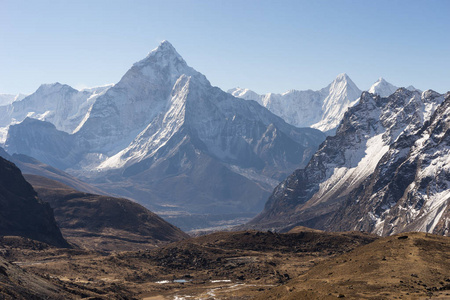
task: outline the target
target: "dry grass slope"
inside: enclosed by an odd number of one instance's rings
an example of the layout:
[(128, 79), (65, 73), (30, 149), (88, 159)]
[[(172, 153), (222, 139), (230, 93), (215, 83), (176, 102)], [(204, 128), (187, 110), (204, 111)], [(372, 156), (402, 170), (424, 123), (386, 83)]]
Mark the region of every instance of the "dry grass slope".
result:
[(338, 297), (349, 299), (420, 299), (428, 297), (450, 298), (450, 238), (422, 233), (406, 233), (399, 235), (383, 238), (338, 257), (323, 261), (312, 268), (303, 275), (283, 286), (278, 287), (267, 293), (261, 295), (256, 299), (334, 299)]

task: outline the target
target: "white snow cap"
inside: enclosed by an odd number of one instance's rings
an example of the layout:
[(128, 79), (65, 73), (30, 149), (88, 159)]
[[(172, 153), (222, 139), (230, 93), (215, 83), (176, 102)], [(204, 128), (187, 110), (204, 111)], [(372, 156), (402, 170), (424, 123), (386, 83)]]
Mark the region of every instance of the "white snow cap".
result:
[(336, 78), (335, 81), (347, 81), (349, 80), (349, 76), (345, 73), (343, 73), (339, 74)]
[(187, 64), (181, 56), (172, 45), (171, 43), (165, 40), (160, 43), (158, 47), (149, 52), (145, 58), (140, 61), (136, 62), (133, 66), (140, 68), (145, 67), (149, 65), (157, 65), (160, 67), (171, 65), (178, 65), (180, 64), (187, 67)]
[(368, 91), (369, 93), (381, 95), (379, 96), (383, 97), (387, 97), (394, 93), (398, 88), (398, 87), (391, 84), (384, 79), (385, 78), (380, 77), (370, 88)]
[(181, 57), (173, 46), (169, 41), (165, 40), (163, 40), (159, 45), (159, 46), (155, 48), (151, 51), (149, 53), (147, 56), (147, 58), (152, 56), (156, 56), (159, 53), (168, 54), (172, 54), (182, 59)]

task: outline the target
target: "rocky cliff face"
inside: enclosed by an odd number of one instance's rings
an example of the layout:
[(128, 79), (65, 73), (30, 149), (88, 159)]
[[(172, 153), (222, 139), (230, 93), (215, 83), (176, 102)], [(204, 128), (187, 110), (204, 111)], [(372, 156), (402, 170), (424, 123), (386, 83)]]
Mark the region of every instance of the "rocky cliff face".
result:
[[(432, 213), (408, 214), (410, 221), (399, 221), (400, 208), (395, 214), (391, 208), (398, 202), (398, 196), (407, 193), (408, 184), (419, 170), (413, 160), (406, 164), (403, 160), (408, 155), (416, 134), (425, 130), (421, 126), (426, 126), (437, 117), (431, 115), (444, 100), (444, 96), (428, 91), (421, 94), (404, 89), (400, 89), (386, 99), (369, 93), (363, 93), (360, 103), (349, 110), (338, 128), (336, 136), (327, 138), (305, 168), (296, 171), (277, 187), (267, 203), (264, 211), (249, 224), (259, 227), (284, 229), (297, 225), (305, 225), (323, 229), (336, 230), (347, 230), (362, 229), (383, 234), (388, 234), (413, 228), (408, 223), (418, 224), (423, 221), (422, 214), (431, 216)], [(399, 222), (398, 229), (393, 230), (382, 229), (380, 214), (386, 210), (387, 215)], [(391, 190), (396, 195), (396, 200), (379, 200), (387, 196), (378, 185), (386, 186), (395, 184), (399, 186)], [(434, 226), (422, 227), (417, 224), (416, 228), (425, 231), (434, 231)], [(444, 208), (440, 206), (439, 210), (427, 209), (440, 217)], [(442, 158), (443, 152), (430, 150), (430, 154)], [(401, 169), (402, 178), (397, 180), (388, 176), (399, 176), (397, 168)], [(423, 204), (419, 196), (415, 195), (410, 198)], [(377, 209), (372, 205), (383, 202)], [(435, 112), (439, 114), (445, 103)], [(447, 201), (437, 196), (442, 201)]]
[[(449, 155), (450, 101), (450, 94), (447, 94), (445, 102), (437, 108), (432, 116), (417, 133), (402, 135), (390, 148), (380, 161), (374, 173), (352, 193), (347, 198), (342, 206), (332, 219), (327, 222), (326, 227), (331, 230), (351, 228), (361, 230), (370, 231), (382, 235), (388, 235), (406, 231), (418, 231), (446, 235), (450, 235), (449, 186), (450, 172), (448, 159)], [(440, 97), (435, 93), (427, 92), (430, 99)]]
[(48, 203), (43, 202), (38, 198), (36, 193), (31, 186), (23, 177), (19, 169), (12, 163), (0, 157), (0, 235), (4, 236), (8, 235), (25, 237), (48, 243), (49, 244), (60, 247), (67, 247), (69, 246), (63, 237), (54, 219), (53, 212)]

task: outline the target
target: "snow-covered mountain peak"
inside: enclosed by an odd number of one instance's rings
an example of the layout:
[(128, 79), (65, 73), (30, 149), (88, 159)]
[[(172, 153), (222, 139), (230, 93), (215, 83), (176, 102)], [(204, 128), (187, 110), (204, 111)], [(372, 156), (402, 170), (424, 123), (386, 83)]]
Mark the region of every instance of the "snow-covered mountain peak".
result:
[(181, 60), (182, 58), (170, 42), (166, 40), (163, 40), (157, 47), (151, 50), (148, 54), (146, 58), (148, 58), (156, 56), (163, 54), (175, 56), (180, 58)]
[(405, 88), (411, 91), (418, 90), (416, 91), (422, 92), (420, 90), (415, 88), (413, 85), (409, 85), (409, 86)]
[(27, 117), (50, 122), (54, 124), (57, 129), (70, 133), (74, 131), (83, 119), (97, 97), (103, 94), (108, 90), (109, 86), (98, 87), (79, 91), (66, 84), (57, 83), (43, 84), (31, 95), (24, 97), (18, 97), (12, 102), (0, 109), (0, 127), (6, 129), (8, 125), (19, 123)]
[(149, 64), (157, 64), (161, 66), (166, 66), (172, 64), (180, 64), (184, 66), (188, 66), (184, 60), (181, 56), (171, 44), (167, 41), (162, 41), (158, 47), (154, 49), (142, 60), (134, 64), (136, 65), (134, 66), (143, 67)]
[(349, 99), (355, 100), (361, 93), (361, 91), (345, 72), (341, 74), (339, 74), (336, 78), (330, 85), (320, 91), (323, 91), (332, 94), (333, 94), (339, 98), (340, 95), (345, 93), (346, 95), (341, 95), (343, 96)]
[(58, 82), (54, 82), (56, 83), (46, 84), (41, 84), (37, 90), (36, 89), (36, 93), (45, 93), (57, 91), (61, 90), (63, 88), (69, 89), (73, 89), (73, 88), (65, 84), (62, 84)]
[[(93, 105), (89, 113), (78, 129), (77, 134), (83, 136), (88, 142), (92, 148), (102, 152), (106, 151), (113, 153), (122, 148), (124, 144), (128, 144), (134, 139), (135, 135), (143, 130), (170, 105), (171, 93), (178, 79), (183, 75), (193, 78), (202, 85), (210, 86), (209, 82), (204, 75), (189, 66), (169, 42), (164, 41), (143, 59), (132, 66), (117, 84), (107, 90), (105, 94), (99, 97)], [(123, 141), (118, 144), (113, 141)]]
[(332, 83), (320, 91), (324, 98), (322, 104), (321, 111), (322, 109), (322, 117), (320, 121), (310, 126), (323, 131), (332, 133), (335, 128), (337, 127), (348, 108), (354, 105), (361, 94), (361, 90), (356, 85), (347, 74), (343, 73), (338, 75)]
[(45, 89), (53, 87), (59, 87), (63, 85), (64, 84), (58, 83), (60, 82), (55, 82), (53, 83), (45, 83), (40, 85), (38, 89), (38, 90), (41, 89)]
[(442, 95), (434, 91), (434, 90), (429, 89), (427, 90), (422, 93), (424, 99), (425, 98), (434, 98), (442, 96)]
[(173, 46), (169, 41), (165, 40), (163, 40), (158, 47), (151, 51), (151, 52), (155, 52), (159, 51), (164, 52), (172, 52), (178, 54)]
[(134, 64), (130, 70), (128, 71), (117, 85), (120, 87), (122, 83), (135, 85), (129, 81), (135, 81), (138, 76), (140, 81), (152, 82), (153, 85), (167, 85), (172, 87), (180, 75), (184, 74), (188, 76), (194, 76), (199, 78), (204, 81), (209, 83), (205, 76), (190, 67), (172, 45), (167, 41), (163, 41), (158, 47), (154, 49), (142, 60)]
[(269, 93), (264, 95), (259, 95), (252, 91), (247, 89), (239, 88), (232, 89), (227, 92), (233, 95), (233, 96), (247, 100), (254, 100), (285, 120), (288, 123), (298, 127), (312, 127), (331, 134), (338, 125), (348, 107), (353, 106), (361, 94), (361, 91), (345, 72), (337, 76), (334, 81), (324, 88), (318, 91), (308, 90), (303, 91), (295, 90), (291, 90), (282, 94)]
[(377, 94), (381, 96), (382, 97), (387, 97), (395, 92), (395, 91), (399, 88), (395, 86), (386, 81), (384, 78), (380, 77), (370, 88), (368, 91), (373, 94)]
[(349, 77), (346, 73), (342, 73), (340, 74), (336, 77), (335, 82), (341, 82), (341, 81), (345, 82), (349, 80), (351, 81)]

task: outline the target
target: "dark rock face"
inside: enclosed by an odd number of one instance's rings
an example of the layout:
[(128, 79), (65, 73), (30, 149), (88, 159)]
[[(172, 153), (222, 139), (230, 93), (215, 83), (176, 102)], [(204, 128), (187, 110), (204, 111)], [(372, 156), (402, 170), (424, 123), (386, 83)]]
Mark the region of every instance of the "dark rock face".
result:
[[(408, 231), (421, 231), (449, 236), (450, 232), (450, 225), (448, 219), (450, 212), (448, 190), (450, 186), (450, 173), (448, 160), (450, 148), (449, 130), (450, 126), (450, 94), (446, 94), (446, 101), (438, 107), (433, 115), (416, 134), (403, 136), (395, 143), (391, 147), (379, 163), (375, 172), (354, 193), (350, 194), (335, 216), (327, 222), (327, 228), (331, 230), (341, 229), (345, 230), (353, 225), (355, 229), (374, 232), (381, 235), (388, 235)], [(369, 216), (359, 221), (355, 220), (363, 215)], [(347, 217), (344, 223), (343, 216)]]
[(297, 170), (276, 188), (266, 204), (265, 210), (248, 224), (253, 227), (286, 230), (293, 226), (300, 225), (329, 230), (363, 230), (385, 235), (411, 230), (448, 234), (449, 225), (444, 216), (448, 214), (448, 198), (446, 194), (448, 174), (446, 160), (448, 149), (446, 141), (448, 94), (444, 103), (444, 96), (428, 90), (422, 94), (401, 89), (387, 98), (382, 98), (363, 92), (360, 103), (347, 112), (334, 137), (328, 137), (304, 169)]
[(63, 237), (54, 219), (53, 212), (48, 203), (40, 201), (32, 187), (23, 177), (19, 169), (12, 163), (0, 157), (0, 235), (14, 235), (26, 237), (47, 243), (59, 247), (67, 247), (69, 246)]

